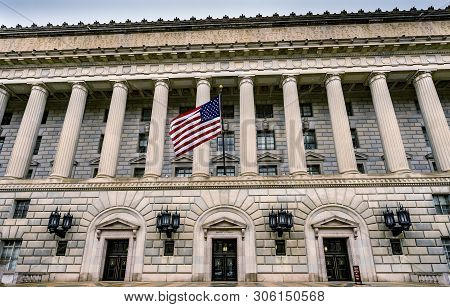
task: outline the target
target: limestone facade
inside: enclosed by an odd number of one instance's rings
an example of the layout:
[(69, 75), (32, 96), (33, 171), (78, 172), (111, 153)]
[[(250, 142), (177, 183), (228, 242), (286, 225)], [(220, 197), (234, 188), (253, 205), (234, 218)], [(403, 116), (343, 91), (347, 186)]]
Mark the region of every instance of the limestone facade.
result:
[[(214, 241), (228, 238), (236, 241), (236, 280), (245, 281), (327, 281), (330, 277), (326, 241), (337, 238), (344, 241), (350, 276), (354, 265), (359, 265), (364, 281), (417, 281), (449, 284), (450, 242), (450, 99), (450, 54), (446, 40), (449, 30), (450, 9), (424, 11), (358, 13), (365, 18), (358, 24), (349, 24), (346, 12), (328, 22), (328, 15), (311, 16), (311, 25), (304, 25), (304, 16), (290, 16), (293, 25), (286, 25), (287, 15), (241, 20), (239, 28), (232, 19), (208, 21), (174, 21), (175, 30), (162, 29), (153, 23), (126, 24), (122, 34), (110, 34), (117, 25), (92, 25), (93, 34), (85, 33), (82, 27), (73, 26), (73, 33), (68, 34), (70, 26), (0, 30), (0, 106), (1, 126), (0, 177), (0, 278), (5, 283), (51, 280), (103, 280), (109, 241), (127, 240), (123, 279), (129, 281), (211, 281), (213, 274)], [(181, 157), (175, 157), (168, 134), (170, 121), (185, 110), (196, 106), (217, 95), (223, 84), (223, 102), (228, 114), (224, 119), (228, 139), (226, 162), (235, 176), (218, 176), (222, 165), (221, 146), (216, 139)], [(384, 223), (383, 212), (387, 207), (395, 210), (399, 203), (409, 210), (413, 226), (396, 238)], [(56, 209), (73, 214), (73, 225), (63, 240), (47, 231), (48, 217)], [(269, 228), (269, 211), (283, 208), (293, 213), (295, 226), (280, 237)], [(157, 214), (163, 210), (181, 212), (181, 226), (170, 238), (156, 230)], [(165, 256), (165, 241), (174, 240), (173, 256)], [(277, 255), (277, 239), (285, 242), (285, 255)], [(61, 241), (68, 242), (65, 252), (56, 254)], [(410, 20), (420, 12), (426, 15), (422, 21)], [(263, 21), (273, 21), (273, 28), (258, 24)], [(180, 32), (190, 22), (195, 30)], [(392, 246), (399, 239), (401, 255)], [(18, 212), (19, 205), (25, 202), (27, 210)], [(369, 21), (377, 15), (382, 22)]]

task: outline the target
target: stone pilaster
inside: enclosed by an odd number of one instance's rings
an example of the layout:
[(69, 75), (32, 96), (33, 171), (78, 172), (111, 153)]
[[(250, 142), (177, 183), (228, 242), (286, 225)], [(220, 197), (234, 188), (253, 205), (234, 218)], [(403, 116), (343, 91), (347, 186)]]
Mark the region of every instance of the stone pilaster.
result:
[[(210, 146), (210, 142), (206, 142), (193, 149), (193, 165), (192, 176), (193, 178), (197, 177), (204, 178), (209, 177)], [(209, 81), (205, 78), (198, 78), (197, 82), (196, 105), (197, 107), (209, 101), (210, 101), (210, 92), (211, 86)]]
[(86, 103), (88, 92), (86, 86), (82, 83), (74, 83), (72, 87), (72, 92), (69, 101), (60, 137), (57, 151), (53, 165), (53, 169), (50, 178), (66, 178), (70, 177), (76, 151)]
[(18, 178), (23, 178), (27, 173), (38, 134), (48, 95), (48, 91), (41, 85), (34, 85), (31, 90), (31, 91), (15, 141), (7, 168), (5, 173), (5, 177)]
[(373, 73), (369, 79), (369, 83), (379, 131), (381, 138), (384, 154), (388, 172), (396, 173), (403, 172), (409, 172), (409, 166), (401, 136), (401, 135), (388, 87), (385, 74), (381, 73)]
[(165, 131), (167, 115), (169, 88), (168, 80), (156, 80), (153, 99), (151, 119), (149, 133), (148, 144), (146, 156), (145, 177), (151, 177), (156, 178), (161, 176), (164, 157), (164, 146), (166, 135)]
[(253, 80), (250, 76), (245, 76), (240, 79), (239, 88), (240, 86), (240, 142), (241, 146), (240, 151), (240, 162), (241, 176), (254, 176), (258, 174), (257, 156), (256, 137), (255, 108), (253, 85)]
[(332, 127), (333, 136), (339, 173), (343, 174), (348, 173), (358, 173), (357, 169), (355, 156), (353, 146), (348, 118), (346, 110), (344, 97), (341, 83), (341, 79), (339, 75), (334, 74), (332, 75), (328, 75), (325, 82), (327, 95), (328, 104)]
[(295, 176), (307, 174), (306, 164), (306, 160), (302, 128), (301, 114), (300, 109), (297, 86), (297, 79), (293, 76), (284, 76), (282, 83), (285, 118), (286, 135), (287, 141), (288, 152), (289, 170), (291, 175)]
[(445, 172), (450, 171), (450, 133), (447, 121), (431, 75), (429, 72), (419, 72), (413, 82), (415, 88), (419, 104), (430, 141), (435, 161), (439, 170)]
[(122, 132), (126, 107), (128, 88), (126, 84), (122, 82), (116, 82), (113, 87), (113, 91), (111, 101), (105, 132), (105, 134), (101, 154), (98, 173), (97, 177), (114, 177), (116, 173), (117, 164)]
[(2, 121), (7, 105), (9, 98), (10, 95), (9, 95), (8, 91), (1, 87), (1, 83), (0, 85), (0, 122)]

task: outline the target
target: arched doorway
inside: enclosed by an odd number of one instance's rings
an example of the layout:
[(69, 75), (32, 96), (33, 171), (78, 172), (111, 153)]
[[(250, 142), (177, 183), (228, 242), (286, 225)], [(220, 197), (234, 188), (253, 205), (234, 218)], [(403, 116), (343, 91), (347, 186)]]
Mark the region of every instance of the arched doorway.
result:
[(242, 281), (257, 281), (256, 259), (255, 232), (253, 221), (249, 215), (240, 209), (228, 206), (221, 206), (212, 208), (203, 213), (197, 221), (194, 227), (193, 258), (193, 281), (207, 281), (218, 280), (229, 281), (233, 280)]

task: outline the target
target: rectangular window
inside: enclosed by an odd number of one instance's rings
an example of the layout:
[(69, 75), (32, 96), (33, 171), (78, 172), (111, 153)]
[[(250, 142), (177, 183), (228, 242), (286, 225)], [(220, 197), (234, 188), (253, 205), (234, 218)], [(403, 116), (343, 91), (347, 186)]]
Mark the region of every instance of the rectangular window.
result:
[(5, 112), (1, 122), (1, 125), (10, 125), (12, 118), (13, 113), (9, 112)]
[(138, 147), (138, 153), (145, 153), (147, 152), (148, 136), (146, 133), (141, 133), (139, 134)]
[(442, 238), (442, 242), (444, 250), (444, 251), (446, 255), (447, 262), (450, 268), (450, 237), (444, 237)]
[(225, 105), (223, 106), (222, 107), (222, 117), (226, 119), (233, 119), (234, 117), (234, 105)]
[(34, 167), (30, 167), (27, 172), (26, 177), (25, 175), (25, 179), (32, 179), (34, 176), (34, 172), (35, 168)]
[(310, 103), (301, 103), (300, 105), (301, 117), (313, 117), (313, 111), (312, 104)]
[(357, 163), (357, 168), (358, 172), (364, 174), (365, 172), (365, 170), (364, 163)]
[[(225, 149), (227, 152), (230, 151), (234, 151), (235, 149), (235, 139), (234, 132), (225, 132)], [(221, 135), (217, 137), (217, 150), (220, 154), (222, 151), (222, 135)]]
[(274, 176), (278, 175), (277, 166), (275, 165), (263, 165), (259, 166), (259, 175), (264, 176)]
[(359, 142), (356, 128), (352, 128), (350, 129), (351, 133), (352, 141), (354, 149), (355, 148), (359, 148)]
[[(233, 166), (226, 166), (226, 176), (235, 176), (235, 167)], [(223, 166), (218, 166), (217, 169), (217, 176), (224, 176), (224, 170)]]
[(151, 109), (149, 108), (143, 108), (142, 110), (141, 117), (141, 121), (143, 122), (147, 122), (151, 120)]
[(173, 256), (174, 254), (174, 241), (172, 240), (167, 240), (165, 241), (164, 242), (164, 256)]
[(433, 172), (437, 172), (438, 170), (436, 162), (433, 160), (429, 161), (431, 162), (431, 171)]
[(286, 247), (285, 240), (275, 240), (276, 255), (280, 255), (282, 256), (286, 255)]
[(431, 147), (430, 141), (428, 135), (427, 131), (425, 127), (422, 127), (422, 130), (424, 138), (426, 145), (426, 146)]
[(317, 145), (315, 131), (314, 129), (311, 129), (304, 131), (304, 145), (307, 150), (317, 149)]
[(57, 249), (56, 252), (56, 256), (64, 256), (66, 255), (67, 245), (68, 241), (58, 241)]
[(41, 124), (46, 124), (47, 122), (48, 117), (49, 113), (49, 111), (44, 111), (43, 116), (41, 122)]
[(175, 176), (178, 177), (190, 177), (192, 174), (192, 167), (175, 167)]
[(2, 243), (2, 250), (0, 258), (0, 265), (3, 265), (5, 271), (11, 271), (15, 269), (16, 268), (17, 260), (19, 256), (22, 240), (3, 240)]
[(133, 173), (133, 177), (137, 178), (141, 178), (143, 177), (145, 172), (145, 168), (134, 168)]
[(2, 150), (2, 149), (4, 145), (5, 139), (5, 137), (0, 137), (0, 154)]
[(440, 195), (433, 195), (433, 201), (437, 214), (442, 215), (449, 215), (450, 213), (450, 195), (444, 194)]
[(109, 111), (109, 109), (105, 109), (104, 111), (103, 122), (106, 123), (108, 119)]
[(256, 105), (256, 118), (261, 118), (259, 119), (268, 118), (273, 118), (273, 105), (271, 104), (267, 104), (265, 105)]
[(14, 211), (13, 216), (14, 219), (21, 219), (26, 218), (27, 213), (29, 208), (30, 200), (16, 200), (15, 203)]
[(390, 243), (393, 255), (403, 255), (403, 253), (400, 239), (390, 239)]
[(347, 116), (351, 116), (355, 115), (353, 113), (352, 103), (350, 102), (346, 102), (345, 104), (346, 108)]
[(418, 100), (414, 100), (415, 109), (419, 114), (421, 112), (420, 108), (420, 104), (419, 104)]
[(257, 134), (257, 149), (260, 150), (274, 150), (275, 148), (275, 138), (274, 131), (258, 131)]
[(104, 138), (104, 134), (101, 134), (100, 137), (98, 145), (98, 148), (97, 153), (100, 154), (101, 154), (103, 144)]
[(42, 140), (42, 136), (38, 136), (36, 140), (35, 146), (33, 151), (33, 155), (37, 155), (39, 152), (40, 147)]
[(318, 164), (307, 164), (307, 173), (310, 175), (319, 175), (321, 174), (320, 165)]
[(98, 172), (98, 167), (95, 167), (93, 170), (92, 174), (92, 178), (95, 178), (97, 176)]

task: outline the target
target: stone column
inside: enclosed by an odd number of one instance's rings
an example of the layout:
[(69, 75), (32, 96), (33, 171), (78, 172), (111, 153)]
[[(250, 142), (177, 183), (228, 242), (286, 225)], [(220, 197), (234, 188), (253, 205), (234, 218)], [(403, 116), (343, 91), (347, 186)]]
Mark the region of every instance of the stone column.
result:
[(393, 173), (404, 172), (410, 172), (409, 167), (397, 120), (388, 87), (385, 74), (381, 73), (375, 73), (369, 78), (369, 83), (379, 131), (381, 138), (385, 159), (388, 171)]
[(156, 178), (161, 176), (164, 157), (164, 146), (166, 135), (165, 131), (167, 115), (169, 88), (168, 80), (156, 80), (153, 99), (151, 119), (149, 133), (148, 144), (146, 156), (146, 164), (144, 177), (151, 177)]
[(2, 121), (7, 105), (8, 100), (10, 95), (9, 94), (5, 89), (1, 87), (1, 83), (0, 85), (0, 122)]
[(18, 178), (23, 178), (27, 173), (38, 134), (48, 95), (48, 91), (41, 85), (34, 85), (32, 88), (14, 144), (8, 165), (6, 170), (5, 177)]
[(282, 83), (285, 118), (286, 135), (287, 141), (289, 166), (290, 174), (294, 176), (303, 175), (307, 175), (305, 150), (302, 129), (302, 125), (296, 78), (293, 76), (284, 76)]
[(339, 173), (343, 174), (348, 173), (358, 173), (356, 163), (348, 118), (346, 110), (344, 97), (341, 83), (341, 79), (339, 75), (334, 74), (332, 75), (328, 75), (325, 82), (327, 95), (328, 104), (331, 121), (334, 142)]
[(53, 165), (53, 169), (50, 178), (66, 178), (70, 177), (78, 142), (81, 127), (88, 93), (86, 86), (82, 83), (74, 83), (72, 87), (72, 92), (69, 101), (60, 137), (57, 151)]
[(447, 121), (440, 100), (433, 82), (431, 74), (428, 72), (420, 72), (414, 79), (413, 83), (415, 88), (419, 104), (430, 141), (435, 161), (439, 170), (443, 172), (450, 171), (450, 133)]
[(113, 87), (113, 91), (108, 116), (103, 144), (101, 154), (98, 173), (97, 177), (114, 177), (116, 173), (117, 164), (120, 146), (122, 131), (126, 107), (128, 88), (126, 84), (122, 82), (116, 82)]
[(258, 175), (257, 155), (256, 138), (255, 108), (253, 88), (253, 79), (249, 76), (245, 76), (240, 79), (239, 87), (240, 85), (240, 160), (241, 176), (253, 176)]
[[(209, 177), (210, 146), (210, 142), (206, 142), (193, 149), (193, 164), (192, 177), (203, 178)], [(197, 107), (209, 101), (210, 101), (210, 82), (205, 78), (198, 78), (197, 82), (196, 105)]]

